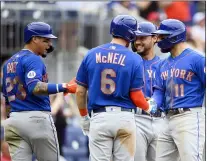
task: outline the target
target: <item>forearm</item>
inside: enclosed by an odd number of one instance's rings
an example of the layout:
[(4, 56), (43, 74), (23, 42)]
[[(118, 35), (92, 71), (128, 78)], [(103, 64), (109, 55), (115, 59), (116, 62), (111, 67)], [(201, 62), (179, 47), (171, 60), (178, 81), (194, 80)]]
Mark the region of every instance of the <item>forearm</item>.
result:
[(42, 82), (38, 81), (40, 82), (33, 83), (35, 84), (30, 84), (30, 88), (29, 86), (30, 92), (31, 90), (33, 94), (36, 95), (44, 95), (55, 94), (61, 92), (65, 92), (66, 90), (63, 86), (63, 84), (53, 84)]
[(88, 114), (87, 107), (87, 90), (83, 87), (79, 85), (76, 92), (76, 102), (81, 116), (84, 116)]
[(86, 108), (87, 105), (85, 104), (87, 103), (86, 100), (86, 93), (80, 92), (76, 92), (76, 99), (77, 105), (80, 111), (80, 109), (82, 109)]
[(32, 93), (35, 95), (48, 95), (48, 83), (42, 82), (37, 82), (36, 86), (34, 88)]

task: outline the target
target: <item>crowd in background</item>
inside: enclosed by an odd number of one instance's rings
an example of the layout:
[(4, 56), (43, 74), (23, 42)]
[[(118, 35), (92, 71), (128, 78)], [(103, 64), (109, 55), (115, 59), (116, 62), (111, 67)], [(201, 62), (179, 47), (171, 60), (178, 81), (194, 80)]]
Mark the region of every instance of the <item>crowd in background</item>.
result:
[(157, 25), (159, 25), (160, 21), (161, 21), (167, 18), (169, 19), (171, 18), (180, 20), (186, 24), (187, 28), (188, 35), (187, 40), (191, 46), (195, 48), (199, 51), (203, 53), (204, 53), (205, 49), (205, 2), (193, 1), (144, 1), (146, 2), (141, 1), (137, 1), (136, 3), (128, 1), (123, 1), (121, 2), (112, 2), (108, 4), (108, 10), (111, 10), (113, 13), (113, 15), (122, 14), (124, 13), (132, 15), (136, 17), (140, 16), (145, 19)]
[[(34, 3), (44, 3), (58, 6), (60, 10), (73, 9), (87, 13), (97, 14), (103, 18), (107, 17), (111, 17), (120, 14), (128, 14), (137, 17), (141, 20), (147, 20), (152, 22), (157, 25), (159, 25), (159, 22), (167, 18), (174, 18), (182, 21), (186, 24), (187, 28), (187, 41), (191, 47), (197, 50), (202, 54), (205, 54), (205, 13), (206, 11), (205, 6), (205, 2), (199, 1), (184, 1), (180, 2), (176, 1), (122, 1), (96, 2), (80, 2), (82, 1), (74, 2), (69, 1), (67, 2), (43, 1)], [(51, 112), (54, 118), (58, 136), (60, 149), (60, 154), (68, 161), (88, 161), (89, 152), (87, 142), (88, 144), (88, 138), (82, 134), (82, 132), (79, 126), (79, 114), (75, 102), (75, 96), (71, 95), (63, 96), (62, 94), (59, 94), (51, 96), (51, 104), (52, 110)], [(2, 161), (10, 161), (9, 156), (8, 145), (3, 141), (1, 147)], [(1, 118), (2, 120), (6, 119), (4, 99), (1, 94)], [(4, 2), (4, 5), (9, 4), (18, 3), (16, 2)], [(28, 3), (24, 1), (23, 4)], [(6, 59), (10, 56), (8, 55), (5, 59)]]

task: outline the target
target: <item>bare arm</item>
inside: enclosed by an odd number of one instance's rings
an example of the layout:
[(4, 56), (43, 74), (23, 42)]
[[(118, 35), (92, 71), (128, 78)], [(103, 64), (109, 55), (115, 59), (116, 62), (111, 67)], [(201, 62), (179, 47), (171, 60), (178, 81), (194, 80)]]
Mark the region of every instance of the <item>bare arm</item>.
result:
[(48, 83), (42, 82), (37, 82), (37, 83), (33, 90), (33, 94), (36, 95), (48, 95)]
[(54, 94), (62, 92), (66, 95), (69, 93), (74, 93), (76, 92), (77, 84), (75, 81), (75, 78), (74, 78), (68, 83), (54, 84), (42, 82), (40, 81), (36, 83), (34, 82), (36, 84), (31, 84), (29, 88), (29, 89), (33, 89), (31, 90), (34, 95), (43, 95)]
[[(87, 113), (87, 88), (86, 88), (82, 86), (78, 85), (76, 91), (76, 100), (78, 108), (80, 112), (81, 116), (87, 115), (86, 111)], [(83, 114), (82, 112), (83, 110)]]

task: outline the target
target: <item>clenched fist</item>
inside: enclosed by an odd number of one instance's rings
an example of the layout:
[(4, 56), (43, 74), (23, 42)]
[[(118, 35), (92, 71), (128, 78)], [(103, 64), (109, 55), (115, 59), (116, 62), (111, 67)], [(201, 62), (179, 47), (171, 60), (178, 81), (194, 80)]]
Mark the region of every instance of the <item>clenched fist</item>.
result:
[(67, 95), (69, 93), (73, 93), (73, 95), (76, 91), (77, 85), (75, 76), (69, 83), (63, 83), (63, 88), (67, 89), (66, 90), (64, 93), (64, 95)]

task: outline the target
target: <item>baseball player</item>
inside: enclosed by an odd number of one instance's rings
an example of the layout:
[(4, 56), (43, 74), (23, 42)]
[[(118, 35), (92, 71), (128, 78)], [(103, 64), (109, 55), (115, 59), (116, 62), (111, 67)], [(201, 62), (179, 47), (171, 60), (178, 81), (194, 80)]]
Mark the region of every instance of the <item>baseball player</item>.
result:
[[(84, 133), (89, 135), (89, 141), (90, 157), (91, 161), (109, 161), (113, 155), (113, 161), (133, 161), (135, 152), (136, 142), (136, 127), (134, 117), (134, 111), (136, 111), (136, 107), (140, 107), (150, 114), (157, 110), (157, 107), (152, 100), (146, 101), (142, 92), (143, 80), (143, 65), (141, 57), (128, 49), (130, 42), (134, 41), (136, 37), (135, 32), (137, 29), (137, 22), (134, 17), (126, 15), (119, 15), (112, 20), (110, 28), (110, 33), (113, 37), (111, 42), (97, 47), (90, 50), (84, 58), (79, 68), (76, 79), (78, 85), (76, 91), (77, 103), (81, 117), (81, 125)], [(86, 105), (87, 95), (86, 94), (88, 89), (88, 105)], [(91, 111), (91, 120), (89, 117), (88, 111)]]
[(160, 103), (164, 102), (164, 108), (166, 115), (164, 120), (167, 127), (163, 130), (159, 136), (157, 144), (157, 150), (156, 161), (175, 161), (179, 159), (182, 161), (201, 161), (202, 159), (205, 136), (205, 127), (204, 114), (202, 111), (202, 106), (206, 84), (205, 61), (204, 57), (188, 47), (186, 43), (186, 27), (180, 20), (173, 19), (162, 20), (158, 30), (154, 33), (158, 34), (158, 46), (163, 53), (170, 52), (171, 54), (166, 60), (162, 62), (161, 66), (157, 68), (155, 89), (152, 98), (154, 98), (159, 106)]
[[(153, 92), (152, 88), (153, 84), (153, 80), (155, 79), (155, 71), (160, 62), (160, 58), (154, 54), (154, 44), (155, 44), (157, 40), (157, 36), (152, 34), (152, 33), (156, 31), (156, 27), (153, 23), (149, 22), (140, 22), (142, 23), (138, 23), (138, 30), (136, 33), (137, 36), (136, 41), (132, 42), (131, 46), (133, 51), (136, 52), (142, 57), (144, 66), (144, 86), (142, 90), (146, 98), (150, 98), (152, 96)], [(150, 115), (143, 110), (141, 109), (137, 109), (135, 116), (137, 131), (136, 151), (135, 156), (135, 161), (155, 161), (156, 150), (156, 146), (159, 132), (163, 127), (163, 119), (161, 116), (161, 111), (157, 111), (154, 115)]]
[(48, 83), (46, 68), (41, 57), (46, 57), (48, 53), (52, 52), (54, 48), (52, 47), (51, 39), (57, 39), (52, 33), (51, 26), (43, 22), (34, 22), (29, 24), (28, 24), (24, 30), (24, 39), (25, 45), (23, 49), (11, 57), (5, 64), (3, 68), (3, 91), (8, 111), (10, 108), (10, 114), (8, 119), (4, 121), (5, 133), (5, 139), (8, 143), (12, 161), (31, 161), (33, 152), (39, 161), (58, 161), (58, 144), (56, 131), (53, 120), (50, 113), (51, 109), (49, 99), (49, 95), (61, 92), (68, 93), (75, 93), (73, 89), (75, 85), (70, 86), (68, 83), (56, 84)]

